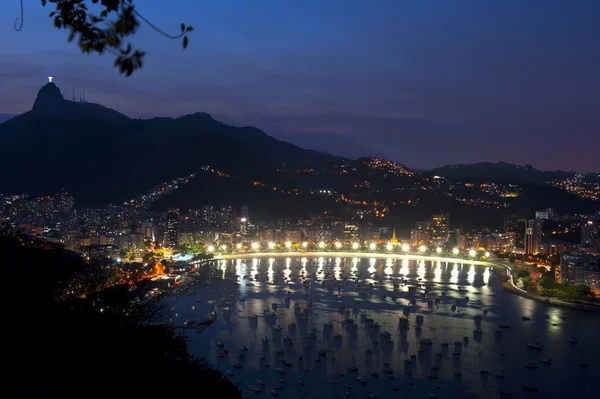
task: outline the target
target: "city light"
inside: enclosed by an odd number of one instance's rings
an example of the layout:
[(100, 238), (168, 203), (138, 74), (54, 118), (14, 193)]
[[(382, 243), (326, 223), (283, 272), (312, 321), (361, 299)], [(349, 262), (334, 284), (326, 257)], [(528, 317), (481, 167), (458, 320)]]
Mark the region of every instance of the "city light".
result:
[(227, 245), (222, 245), (221, 248), (222, 251), (226, 251), (227, 249)]
[(352, 249), (357, 250), (359, 248), (359, 244), (357, 242), (353, 242), (355, 243), (352, 243)]
[(405, 244), (402, 245), (402, 249), (404, 252), (408, 252), (410, 249), (409, 245), (405, 243)]
[(485, 257), (489, 257), (490, 256), (490, 252), (488, 251), (485, 252)]
[(436, 251), (439, 255), (442, 251), (442, 248), (441, 247), (437, 247), (436, 250)]
[(318, 247), (322, 249), (325, 248), (326, 245), (325, 242), (321, 241), (320, 243), (319, 241)]
[(117, 258), (116, 261), (117, 263), (121, 263), (122, 259), (121, 261), (121, 258)]
[(454, 255), (458, 255), (459, 253), (459, 249), (457, 248), (453, 248), (453, 251), (452, 251)]
[(336, 242), (335, 245), (336, 248), (338, 249), (342, 248), (342, 243), (340, 242)]
[(213, 245), (209, 245), (207, 248), (207, 251), (210, 253), (214, 252), (215, 248)]
[(392, 251), (393, 249), (393, 245), (390, 243), (389, 242), (386, 246), (386, 248), (388, 251)]
[(369, 246), (370, 250), (375, 250), (376, 248), (376, 244), (374, 243), (370, 243)]
[(308, 244), (307, 242), (303, 242), (302, 245), (303, 248), (307, 248)]
[(269, 242), (268, 244), (268, 248), (271, 249), (275, 248), (275, 243), (273, 242)]
[(254, 250), (258, 250), (260, 247), (261, 246), (257, 243), (255, 242), (251, 244), (251, 248)]
[(285, 247), (289, 249), (290, 248), (292, 247), (292, 243), (289, 241), (288, 240), (285, 244)]
[(237, 249), (240, 250), (241, 250), (243, 246), (242, 243), (238, 243), (236, 246)]
[(419, 247), (419, 251), (421, 252), (425, 252), (426, 251), (426, 247), (422, 245)]
[(240, 221), (242, 223), (246, 223), (247, 222), (247, 218), (241, 218)]
[(472, 248), (469, 252), (469, 254), (472, 258), (473, 257), (476, 255), (476, 251), (473, 249)]

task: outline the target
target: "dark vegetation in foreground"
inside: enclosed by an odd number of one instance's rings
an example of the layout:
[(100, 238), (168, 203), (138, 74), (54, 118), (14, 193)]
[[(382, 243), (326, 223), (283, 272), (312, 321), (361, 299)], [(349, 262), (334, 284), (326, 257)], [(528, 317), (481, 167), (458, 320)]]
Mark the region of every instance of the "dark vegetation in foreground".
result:
[(159, 395), (198, 394), (210, 392), (222, 398), (241, 398), (240, 391), (218, 371), (210, 367), (201, 360), (193, 358), (187, 353), (185, 339), (166, 327), (143, 325), (144, 321), (156, 316), (162, 310), (154, 304), (143, 303), (138, 297), (149, 287), (139, 286), (133, 290), (124, 285), (89, 293), (86, 297), (56, 300), (55, 293), (67, 287), (72, 278), (86, 279), (86, 263), (76, 254), (60, 249), (35, 248), (20, 237), (0, 237), (0, 249), (10, 261), (5, 282), (6, 307), (9, 311), (5, 318), (10, 336), (4, 339), (7, 346), (5, 361), (12, 376), (8, 380), (14, 393), (8, 397), (51, 398), (128, 396), (133, 397), (155, 397)]

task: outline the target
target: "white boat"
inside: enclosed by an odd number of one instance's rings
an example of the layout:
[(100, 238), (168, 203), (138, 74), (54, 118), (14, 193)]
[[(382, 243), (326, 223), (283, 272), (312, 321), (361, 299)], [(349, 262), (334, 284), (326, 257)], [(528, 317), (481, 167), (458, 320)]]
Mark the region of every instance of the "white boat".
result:
[(543, 349), (543, 345), (541, 343), (532, 341), (529, 341), (526, 345), (527, 347), (539, 350)]
[(362, 384), (366, 384), (368, 382), (365, 377), (360, 376), (358, 377), (356, 377), (356, 381)]

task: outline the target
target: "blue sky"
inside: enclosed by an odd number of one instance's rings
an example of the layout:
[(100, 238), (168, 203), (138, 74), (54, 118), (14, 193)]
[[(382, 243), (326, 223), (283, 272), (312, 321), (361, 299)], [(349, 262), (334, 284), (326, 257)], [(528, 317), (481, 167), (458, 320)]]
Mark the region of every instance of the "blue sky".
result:
[(113, 69), (111, 56), (82, 55), (75, 45), (66, 43), (66, 32), (54, 29), (48, 15), (50, 8), (42, 8), (38, 0), (25, 0), (25, 23), (22, 32), (15, 32), (12, 25), (18, 13), (18, 0), (3, 2), (0, 25), (0, 113), (15, 114), (30, 110), (37, 92), (51, 74), (67, 98), (85, 88), (87, 98), (134, 117), (175, 116), (202, 111), (233, 125), (254, 125), (274, 136), (305, 146), (348, 156), (373, 155), (386, 157), (419, 169), (452, 163), (501, 160), (551, 169), (600, 171), (600, 74), (600, 1), (593, 0), (387, 1), (320, 0), (282, 1), (137, 0), (139, 11), (164, 30), (178, 32), (180, 22), (195, 26), (188, 49), (183, 51), (180, 41), (170, 41), (143, 25), (132, 44), (148, 52), (145, 69), (126, 79)]

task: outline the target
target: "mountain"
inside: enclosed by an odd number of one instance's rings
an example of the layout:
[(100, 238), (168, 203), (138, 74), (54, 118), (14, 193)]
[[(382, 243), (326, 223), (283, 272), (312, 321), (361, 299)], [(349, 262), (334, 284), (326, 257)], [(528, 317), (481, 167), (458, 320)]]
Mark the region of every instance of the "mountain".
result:
[(215, 120), (207, 113), (197, 113), (177, 118), (132, 119), (116, 111), (97, 104), (65, 100), (59, 88), (53, 83), (48, 83), (40, 89), (31, 110), (0, 124), (0, 147), (9, 149), (0, 159), (0, 169), (11, 171), (0, 176), (0, 192), (27, 192), (33, 195), (54, 193), (63, 188), (72, 193), (80, 204), (102, 204), (127, 200), (160, 182), (191, 174), (208, 165), (233, 175), (259, 176), (264, 180), (275, 174), (277, 168), (299, 168), (323, 166), (329, 161), (329, 156), (304, 149), (276, 139), (253, 127), (232, 127)]
[(0, 124), (14, 117), (16, 115), (6, 114), (0, 114)]
[(500, 182), (521, 182), (544, 183), (550, 181), (571, 177), (576, 173), (557, 170), (555, 171), (544, 171), (536, 169), (530, 165), (519, 165), (502, 162), (493, 163), (489, 162), (480, 162), (482, 163), (449, 165), (430, 170), (432, 174), (450, 178), (469, 180), (486, 180)]

